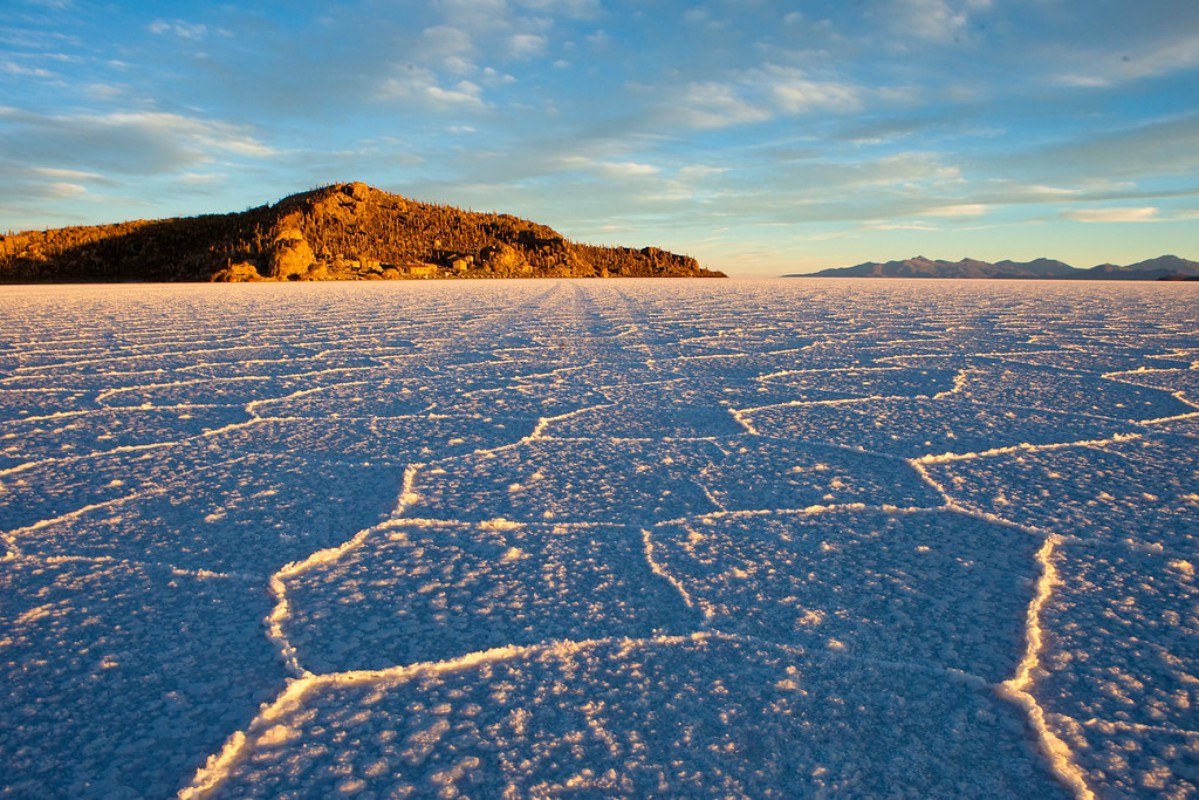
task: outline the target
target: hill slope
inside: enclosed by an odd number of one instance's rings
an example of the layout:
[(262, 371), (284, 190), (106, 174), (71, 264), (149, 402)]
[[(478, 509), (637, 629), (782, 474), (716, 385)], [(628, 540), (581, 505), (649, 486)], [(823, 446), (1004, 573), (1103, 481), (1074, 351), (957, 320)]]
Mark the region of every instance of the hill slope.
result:
[(814, 273), (791, 275), (783, 277), (915, 277), (938, 278), (1007, 279), (1136, 280), (1153, 280), (1199, 276), (1199, 263), (1174, 256), (1165, 256), (1126, 266), (1106, 264), (1087, 269), (1079, 269), (1060, 261), (1044, 258), (1028, 262), (1001, 261), (993, 263), (967, 258), (956, 261), (932, 260), (919, 255), (911, 259), (882, 262), (867, 262), (849, 267), (825, 269)]
[(917, 257), (880, 263), (868, 262), (850, 267), (828, 269), (812, 274), (821, 277), (921, 277), (954, 278), (1034, 277), (1055, 277), (1076, 271), (1067, 265), (1045, 259), (1027, 263), (1006, 261), (995, 264), (968, 258), (954, 262)]
[(1199, 277), (1199, 262), (1192, 261), (1172, 255), (1167, 255), (1125, 266), (1104, 264), (1093, 267), (1085, 271), (1087, 278), (1107, 280), (1144, 280), (1183, 279)]
[(653, 248), (602, 247), (571, 242), (551, 228), (504, 214), (470, 212), (446, 206), (416, 202), (357, 182), (320, 188), (240, 213), (35, 231), (0, 237), (0, 282), (392, 279), (451, 277), (723, 277), (722, 273), (701, 268), (694, 259)]

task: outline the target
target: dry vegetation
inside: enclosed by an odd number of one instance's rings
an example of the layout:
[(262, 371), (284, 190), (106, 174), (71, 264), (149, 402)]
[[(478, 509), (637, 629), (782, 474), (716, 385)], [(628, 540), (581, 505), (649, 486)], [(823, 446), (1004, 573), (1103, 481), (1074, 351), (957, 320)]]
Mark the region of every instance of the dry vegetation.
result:
[(694, 259), (652, 248), (637, 249), (595, 246), (571, 242), (550, 228), (505, 214), (467, 212), (448, 206), (416, 202), (354, 182), (321, 188), (241, 213), (24, 232), (0, 237), (0, 279), (7, 282), (391, 279), (445, 277), (494, 277), (721, 276), (718, 272), (702, 269)]

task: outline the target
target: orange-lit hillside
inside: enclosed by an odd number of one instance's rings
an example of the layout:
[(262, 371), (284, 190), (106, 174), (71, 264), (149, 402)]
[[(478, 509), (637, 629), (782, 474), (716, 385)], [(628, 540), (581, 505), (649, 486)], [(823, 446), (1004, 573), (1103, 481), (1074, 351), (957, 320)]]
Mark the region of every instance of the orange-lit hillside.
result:
[(0, 282), (100, 281), (339, 280), (463, 277), (488, 278), (525, 277), (722, 277), (721, 273), (701, 268), (695, 259), (657, 249), (596, 246), (572, 242), (549, 227), (504, 214), (471, 212), (448, 206), (417, 202), (358, 183), (330, 186), (285, 198), (276, 204), (228, 214), (25, 232), (0, 238)]

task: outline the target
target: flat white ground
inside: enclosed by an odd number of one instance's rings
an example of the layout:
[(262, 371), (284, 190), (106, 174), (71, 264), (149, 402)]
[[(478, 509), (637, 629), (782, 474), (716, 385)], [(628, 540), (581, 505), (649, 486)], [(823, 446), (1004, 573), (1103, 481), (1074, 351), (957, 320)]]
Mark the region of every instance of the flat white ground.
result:
[(334, 285), (43, 287), (0, 291), (0, 797), (754, 797), (1190, 797), (1199, 786), (1199, 286), (795, 280), (428, 283)]

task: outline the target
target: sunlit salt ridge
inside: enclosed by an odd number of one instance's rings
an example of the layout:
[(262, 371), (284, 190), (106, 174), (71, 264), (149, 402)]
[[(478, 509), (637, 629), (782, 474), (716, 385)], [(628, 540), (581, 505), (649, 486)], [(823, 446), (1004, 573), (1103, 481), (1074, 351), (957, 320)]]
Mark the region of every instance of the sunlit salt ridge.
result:
[(1180, 797), (1199, 793), (1199, 558), (1199, 293), (1192, 286), (814, 282), (524, 282), (477, 284), (6, 288), (0, 310), (0, 579), (1, 791), (9, 797), (550, 796), (772, 797), (904, 795), (926, 797)]

